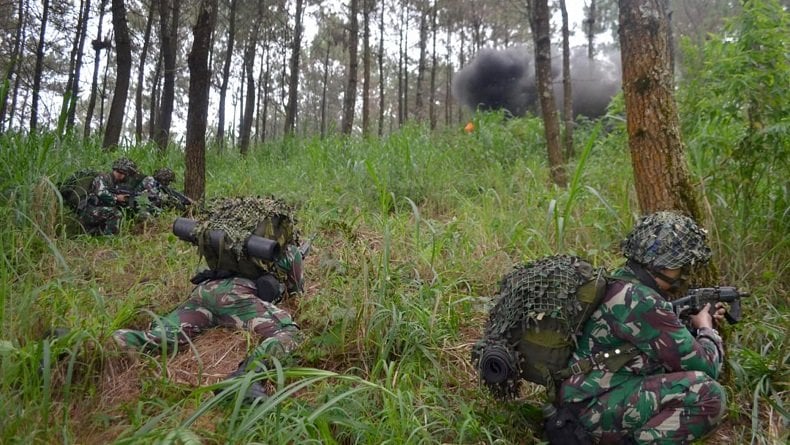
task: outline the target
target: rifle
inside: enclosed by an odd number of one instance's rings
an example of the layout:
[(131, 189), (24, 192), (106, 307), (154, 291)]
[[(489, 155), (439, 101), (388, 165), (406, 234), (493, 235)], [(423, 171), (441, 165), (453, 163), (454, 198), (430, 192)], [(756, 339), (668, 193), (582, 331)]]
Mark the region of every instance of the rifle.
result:
[[(732, 286), (716, 286), (718, 287), (697, 288), (689, 289), (684, 297), (671, 301), (673, 308), (678, 317), (682, 320), (688, 319), (689, 315), (696, 315), (708, 302), (713, 306), (718, 302), (728, 303), (730, 306), (730, 310), (724, 314), (726, 319), (730, 324), (735, 324), (739, 322), (741, 318), (741, 312), (740, 299), (751, 295), (747, 292), (743, 292)], [(712, 306), (710, 310), (715, 310)]]
[(167, 194), (175, 198), (179, 201), (180, 205), (185, 208), (193, 204), (193, 201), (185, 195), (169, 187), (170, 186), (160, 185), (161, 190)]

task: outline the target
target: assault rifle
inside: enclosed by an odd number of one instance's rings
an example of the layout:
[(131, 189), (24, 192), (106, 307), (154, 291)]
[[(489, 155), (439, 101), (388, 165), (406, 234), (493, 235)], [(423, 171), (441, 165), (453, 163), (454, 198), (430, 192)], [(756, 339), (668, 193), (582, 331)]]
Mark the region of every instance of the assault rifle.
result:
[(180, 204), (184, 209), (193, 204), (193, 202), (190, 198), (183, 194), (165, 185), (160, 185), (160, 189), (167, 194), (175, 198)]
[(735, 287), (727, 286), (716, 286), (718, 287), (698, 288), (689, 289), (686, 294), (682, 297), (672, 301), (673, 308), (675, 312), (681, 320), (688, 319), (689, 316), (697, 314), (707, 303), (711, 303), (711, 311), (715, 310), (714, 306), (718, 302), (728, 303), (730, 306), (730, 310), (724, 314), (726, 319), (730, 324), (735, 324), (741, 320), (741, 312), (740, 299), (751, 295), (747, 292), (742, 292)]

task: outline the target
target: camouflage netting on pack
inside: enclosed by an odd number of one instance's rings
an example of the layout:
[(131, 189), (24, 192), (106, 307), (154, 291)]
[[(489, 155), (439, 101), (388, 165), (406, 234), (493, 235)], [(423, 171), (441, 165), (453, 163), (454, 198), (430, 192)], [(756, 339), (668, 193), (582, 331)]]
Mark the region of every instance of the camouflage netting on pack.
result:
[(498, 299), (490, 313), (484, 336), (475, 346), (472, 359), (478, 367), (482, 380), (496, 397), (505, 399), (517, 397), (521, 378), (545, 385), (551, 384), (552, 373), (564, 368), (573, 349), (575, 334), (590, 315), (602, 297), (605, 281), (600, 270), (596, 270), (588, 263), (575, 256), (557, 255), (534, 261), (517, 267), (503, 278)]
[(652, 268), (675, 269), (707, 262), (710, 258), (712, 252), (706, 243), (706, 233), (691, 218), (677, 213), (666, 211), (661, 211), (642, 217), (627, 238), (622, 241), (621, 246), (624, 256), (638, 263)]
[(194, 233), (205, 235), (218, 230), (225, 233), (222, 249), (218, 253), (206, 248), (206, 236), (199, 236), (199, 249), (211, 268), (239, 272), (244, 276), (254, 279), (266, 272), (276, 272), (272, 262), (248, 256), (245, 250), (245, 241), (253, 235), (276, 241), (283, 251), (289, 245), (299, 245), (299, 235), (295, 227), (296, 222), (293, 208), (279, 199), (272, 197), (240, 197), (236, 198), (223, 198), (208, 201), (196, 216), (198, 222)]

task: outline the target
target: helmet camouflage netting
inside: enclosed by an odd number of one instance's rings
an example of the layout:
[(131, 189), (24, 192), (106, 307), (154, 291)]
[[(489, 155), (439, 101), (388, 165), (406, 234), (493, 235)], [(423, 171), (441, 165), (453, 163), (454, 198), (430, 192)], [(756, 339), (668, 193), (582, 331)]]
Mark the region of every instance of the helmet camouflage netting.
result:
[(162, 185), (166, 186), (175, 181), (176, 177), (174, 171), (169, 168), (165, 167), (157, 170), (153, 175), (154, 179)]
[(112, 167), (113, 170), (116, 170), (128, 175), (134, 175), (138, 174), (138, 169), (136, 163), (132, 160), (125, 157), (121, 157), (113, 162)]
[(706, 263), (710, 259), (711, 250), (706, 243), (706, 232), (702, 229), (689, 217), (671, 211), (660, 211), (641, 218), (629, 235), (621, 242), (621, 248), (625, 257), (638, 263), (652, 268), (667, 269), (678, 269), (683, 267)]

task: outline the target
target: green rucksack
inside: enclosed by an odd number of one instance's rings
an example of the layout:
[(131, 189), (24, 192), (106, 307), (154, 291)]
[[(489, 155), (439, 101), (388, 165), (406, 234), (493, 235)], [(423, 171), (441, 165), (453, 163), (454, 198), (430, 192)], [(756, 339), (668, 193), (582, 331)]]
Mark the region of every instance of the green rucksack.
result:
[(254, 280), (267, 273), (273, 274), (282, 282), (287, 282), (289, 265), (283, 266), (283, 261), (290, 247), (299, 245), (299, 235), (295, 227), (294, 209), (274, 197), (243, 197), (216, 199), (208, 202), (196, 211), (195, 219), (179, 218), (174, 223), (173, 232), (180, 238), (196, 245), (199, 253), (206, 261), (209, 269), (225, 271)]
[(62, 197), (64, 206), (70, 209), (76, 213), (83, 209), (87, 202), (88, 197), (93, 181), (101, 172), (91, 169), (81, 169), (70, 175), (58, 185), (58, 190)]
[(569, 360), (575, 348), (575, 338), (604, 297), (607, 282), (602, 269), (595, 269), (587, 262), (575, 256), (557, 255), (543, 258), (517, 267), (503, 278), (498, 298), (490, 313), (483, 338), (474, 345), (472, 359), (483, 382), (497, 398), (511, 399), (518, 396), (521, 378), (547, 387), (550, 400), (561, 378), (560, 372), (567, 369)]

